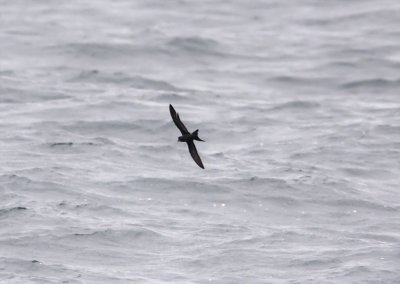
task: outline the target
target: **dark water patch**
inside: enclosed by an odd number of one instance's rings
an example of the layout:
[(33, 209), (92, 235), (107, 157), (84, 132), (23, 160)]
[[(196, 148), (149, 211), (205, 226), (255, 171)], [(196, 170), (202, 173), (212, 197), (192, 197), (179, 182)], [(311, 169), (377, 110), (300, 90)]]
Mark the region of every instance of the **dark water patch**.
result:
[(164, 81), (151, 79), (142, 77), (140, 76), (136, 76), (131, 78), (130, 87), (138, 89), (162, 90), (167, 91), (178, 91), (181, 90), (170, 83)]
[(68, 210), (69, 213), (74, 212), (81, 215), (86, 214), (98, 217), (99, 219), (102, 215), (105, 218), (113, 218), (116, 216), (129, 216), (129, 214), (121, 208), (109, 205), (97, 203), (89, 202), (82, 202), (78, 200), (72, 201), (68, 200), (64, 200), (57, 203), (56, 207), (57, 206), (59, 210)]
[(77, 241), (81, 243), (85, 242), (92, 243), (106, 243), (115, 246), (121, 244), (129, 245), (127, 247), (140, 247), (144, 250), (149, 250), (151, 251), (159, 247), (163, 247), (167, 246), (171, 241), (171, 239), (165, 235), (150, 229), (142, 227), (137, 227), (129, 229), (108, 229), (90, 232), (88, 233), (75, 233), (71, 235), (64, 235), (62, 239), (73, 242)]
[(252, 235), (253, 232), (251, 230), (247, 231), (247, 230), (237, 232), (236, 238), (224, 241), (224, 243), (220, 246), (224, 248), (227, 247), (237, 247), (258, 248), (265, 247), (269, 245), (271, 241), (271, 239), (266, 235)]
[(268, 83), (271, 84), (276, 84), (284, 86), (285, 88), (290, 87), (290, 86), (294, 88), (315, 86), (319, 86), (326, 87), (332, 85), (334, 82), (332, 78), (326, 77), (327, 78), (321, 77), (307, 77), (285, 76), (278, 76), (276, 77), (268, 78)]
[[(208, 225), (198, 229), (193, 233), (196, 235), (203, 238), (206, 237), (213, 237), (217, 235), (227, 235), (227, 234), (231, 237), (236, 235), (238, 236), (242, 236), (248, 234), (252, 232), (248, 227), (239, 225), (217, 224), (208, 224)], [(229, 241), (224, 244), (232, 243), (232, 241)]]
[(211, 156), (212, 156), (216, 158), (226, 158), (225, 154), (222, 152), (216, 152), (208, 155)]
[(400, 136), (400, 125), (395, 125), (385, 124), (381, 124), (383, 125), (378, 125), (374, 127), (374, 132), (376, 133), (393, 136), (393, 135), (398, 136)]
[(231, 191), (228, 187), (215, 184), (211, 182), (201, 182), (186, 180), (173, 180), (165, 178), (150, 178), (138, 177), (138, 178), (124, 182), (112, 182), (108, 185), (115, 190), (122, 193), (124, 192), (129, 193), (133, 191), (148, 192), (156, 192), (170, 194), (176, 192), (180, 192), (189, 194), (189, 195), (194, 193), (202, 195), (206, 194), (207, 195), (211, 193), (214, 195), (225, 194)]
[(115, 120), (116, 121), (78, 121), (74, 123), (67, 125), (61, 127), (68, 131), (72, 132), (76, 132), (84, 134), (91, 134), (95, 135), (111, 133), (125, 133), (130, 131), (147, 130), (152, 130), (142, 125), (136, 121), (132, 122), (119, 121)]
[(252, 186), (259, 185), (282, 188), (283, 187), (289, 187), (289, 185), (286, 180), (282, 179), (274, 178), (268, 178), (264, 177), (252, 176), (252, 177), (234, 180), (226, 180), (225, 182), (229, 184), (241, 185), (245, 185)]
[[(258, 194), (244, 194), (244, 196), (251, 200), (257, 199), (258, 201), (267, 202), (272, 206), (274, 205), (279, 207), (281, 209), (287, 207), (285, 208), (290, 208), (291, 211), (294, 207), (300, 207), (303, 203), (303, 202), (300, 198), (294, 197), (280, 196), (275, 193), (270, 194), (270, 196), (267, 192), (263, 192), (266, 193), (262, 195)], [(254, 204), (256, 204), (255, 201)]]
[(56, 143), (52, 143), (48, 146), (52, 147), (56, 147), (65, 146), (69, 147), (75, 144), (72, 142), (54, 142)]
[(276, 204), (288, 205), (297, 206), (301, 204), (301, 199), (298, 195), (301, 191), (297, 193), (297, 189), (288, 183), (286, 180), (273, 178), (266, 178), (254, 176), (249, 178), (232, 181), (227, 181), (223, 184), (229, 185), (229, 187), (237, 189), (242, 189), (241, 196), (248, 201), (263, 201), (263, 202), (267, 201)]
[(357, 62), (346, 61), (336, 60), (336, 61), (325, 63), (322, 65), (317, 66), (319, 67), (315, 67), (316, 70), (339, 70), (348, 72), (352, 71), (358, 67)]
[(86, 43), (72, 43), (52, 46), (48, 46), (47, 49), (50, 52), (62, 53), (68, 55), (72, 56), (74, 58), (84, 57), (85, 58), (95, 58), (99, 60), (120, 59), (126, 58), (134, 54), (136, 50), (134, 46), (129, 44), (103, 43), (88, 42)]
[[(242, 128), (244, 124), (247, 127), (252, 126), (254, 127), (255, 125), (260, 126), (268, 126), (273, 125), (273, 126), (280, 122), (274, 119), (267, 117), (265, 113), (261, 114), (256, 114), (249, 116), (250, 115), (242, 116), (241, 116), (237, 118), (230, 122), (234, 125), (242, 126)], [(267, 110), (264, 111), (267, 112)]]
[(371, 106), (365, 107), (365, 111), (369, 113), (372, 113), (380, 116), (383, 117), (391, 119), (392, 118), (398, 116), (400, 117), (400, 106), (393, 105), (391, 106)]
[(153, 152), (151, 153), (162, 152), (171, 151), (175, 149), (176, 148), (169, 145), (140, 145), (139, 148), (140, 149), (144, 151)]
[(180, 89), (167, 82), (160, 80), (152, 79), (137, 75), (135, 76), (129, 76), (121, 72), (109, 73), (102, 72), (98, 70), (86, 70), (88, 71), (83, 71), (78, 75), (74, 77), (69, 80), (71, 82), (86, 82), (104, 84), (110, 84), (123, 85), (138, 89), (162, 90), (163, 91), (179, 91)]
[(296, 101), (292, 101), (279, 104), (271, 108), (271, 110), (286, 110), (305, 111), (315, 110), (319, 108), (320, 108), (320, 104), (312, 101), (306, 101), (298, 100)]
[(0, 176), (0, 183), (5, 183), (16, 182), (20, 184), (28, 184), (32, 182), (32, 180), (26, 177), (17, 175), (15, 174), (11, 174), (9, 175), (4, 175)]
[(360, 241), (363, 240), (369, 241), (370, 240), (379, 242), (384, 243), (389, 243), (398, 244), (400, 240), (399, 236), (384, 234), (380, 233), (360, 232), (359, 233), (349, 234), (347, 234), (347, 237), (350, 237)]
[[(242, 248), (231, 248), (221, 249), (214, 245), (212, 250), (204, 251), (204, 248), (198, 247), (192, 254), (193, 258), (184, 262), (184, 268), (192, 273), (197, 273), (200, 277), (209, 271), (214, 272), (219, 263), (229, 264), (229, 268), (226, 268), (229, 273), (223, 275), (232, 275), (230, 276), (222, 276), (218, 275), (218, 280), (222, 280), (214, 283), (269, 283), (267, 282), (260, 282), (254, 278), (256, 278), (253, 273), (259, 269), (264, 271), (266, 266), (270, 265), (271, 258), (268, 257), (268, 252), (262, 249)], [(240, 271), (240, 275), (232, 274), (232, 267), (237, 267)], [(246, 259), (245, 263), (242, 259)]]
[(373, 273), (374, 273), (373, 269), (368, 266), (355, 264), (351, 264), (353, 265), (349, 265), (347, 268), (343, 268), (344, 271), (342, 273), (346, 276), (351, 276), (353, 280), (355, 278), (353, 277), (362, 276), (365, 278), (365, 275), (369, 275)]
[(84, 153), (93, 153), (94, 146), (95, 147), (100, 147), (104, 144), (100, 143), (90, 142), (73, 142), (67, 141), (69, 142), (56, 142), (44, 143), (39, 146), (40, 150), (44, 151), (49, 152), (52, 154), (68, 154), (66, 155), (73, 154), (71, 155)]
[(370, 61), (372, 58), (381, 56), (381, 50), (371, 48), (359, 47), (349, 46), (343, 49), (341, 44), (340, 46), (332, 46), (329, 55), (333, 58), (337, 58), (341, 60), (345, 60), (348, 61), (355, 66), (358, 72), (362, 65), (365, 67), (365, 63)]
[[(166, 120), (158, 119), (136, 119), (135, 122), (136, 123), (145, 127), (149, 129), (161, 128), (162, 127), (166, 124), (165, 121)], [(171, 125), (171, 122), (166, 123), (170, 125)]]
[(400, 86), (400, 79), (392, 80), (380, 78), (371, 78), (373, 79), (369, 79), (354, 81), (349, 82), (341, 85), (341, 88), (348, 90), (378, 90), (388, 88), (393, 88), (398, 89)]
[(287, 228), (281, 228), (283, 229), (269, 233), (265, 238), (268, 244), (274, 243), (273, 244), (284, 242), (292, 245), (296, 245), (296, 243), (301, 242), (302, 242), (302, 240), (306, 239), (310, 240), (310, 246), (314, 245), (317, 246), (322, 242), (326, 240), (325, 236), (319, 234), (309, 233), (305, 231)]
[(158, 102), (177, 103), (185, 103), (193, 101), (193, 96), (189, 96), (181, 92), (182, 93), (166, 93), (158, 94), (147, 96), (145, 97), (148, 97), (153, 100)]
[(242, 102), (240, 105), (236, 105), (229, 108), (235, 111), (235, 112), (242, 113), (247, 113), (250, 109), (253, 114), (253, 112), (258, 113), (264, 113), (268, 111), (271, 105), (270, 103), (266, 103), (262, 102), (256, 103), (258, 104)]
[(380, 180), (396, 176), (391, 170), (382, 169), (378, 169), (362, 167), (342, 167), (338, 169), (338, 170), (343, 172), (346, 176), (361, 177), (365, 179)]
[(261, 160), (263, 156), (264, 158), (266, 160), (270, 159), (268, 156), (268, 155), (273, 153), (273, 149), (272, 149), (267, 146), (266, 146), (258, 144), (256, 145), (252, 145), (250, 149), (245, 149), (245, 150), (244, 154), (249, 157), (254, 157), (255, 155), (260, 157)]
[(355, 210), (359, 211), (361, 209), (373, 210), (396, 214), (400, 210), (400, 206), (391, 206), (384, 204), (379, 200), (371, 201), (363, 200), (355, 198), (350, 197), (346, 199), (342, 198), (343, 199), (334, 198), (333, 196), (328, 200), (312, 200), (314, 201), (309, 200), (309, 202), (314, 203), (321, 203), (333, 206), (336, 208), (342, 208), (343, 212), (347, 210), (351, 210), (351, 211)]
[(328, 256), (323, 256), (316, 254), (312, 254), (311, 252), (306, 255), (308, 256), (304, 255), (299, 258), (294, 259), (289, 262), (288, 265), (290, 267), (296, 267), (302, 269), (302, 270), (307, 269), (311, 270), (314, 269), (318, 270), (321, 269), (325, 270), (326, 269), (332, 269), (339, 266), (344, 262), (340, 257), (333, 254), (334, 255)]
[(104, 145), (116, 145), (116, 143), (112, 140), (108, 138), (102, 137), (97, 137), (93, 138), (93, 141), (96, 141), (92, 143), (94, 143), (94, 144), (98, 143)]
[(309, 26), (323, 27), (327, 27), (332, 26), (335, 28), (341, 27), (345, 27), (359, 25), (365, 25), (366, 22), (371, 21), (377, 24), (380, 22), (383, 23), (387, 22), (392, 23), (397, 16), (396, 11), (392, 9), (387, 9), (387, 7), (382, 6), (379, 10), (375, 7), (372, 9), (365, 9), (365, 7), (360, 7), (356, 9), (347, 8), (346, 13), (338, 14), (322, 18), (317, 15), (313, 18), (309, 19), (304, 19), (302, 22)]
[(123, 216), (125, 217), (130, 216), (127, 212), (120, 208), (113, 206), (106, 205), (100, 204), (95, 204), (89, 203), (91, 204), (78, 204), (73, 206), (72, 210), (77, 210), (80, 212), (84, 211), (88, 214), (93, 214), (97, 216), (97, 217), (104, 216), (104, 218), (114, 218), (118, 216)]
[(183, 52), (199, 56), (200, 55), (216, 55), (220, 56), (223, 54), (220, 50), (220, 46), (218, 42), (214, 40), (198, 37), (175, 37), (167, 42), (166, 45), (168, 49), (176, 50), (180, 52)]
[(6, 76), (6, 77), (10, 76), (14, 76), (15, 74), (15, 72), (11, 70), (0, 70), (0, 76)]
[(76, 147), (83, 146), (96, 146), (101, 145), (100, 143), (86, 142), (56, 142), (52, 143), (48, 143), (49, 147), (54, 148), (64, 148), (64, 147), (68, 148), (78, 146)]
[[(11, 192), (20, 193), (32, 199), (39, 199), (42, 201), (49, 199), (57, 198), (58, 199), (63, 197), (67, 198), (78, 195), (80, 199), (81, 196), (79, 192), (65, 184), (53, 182), (37, 180), (33, 180), (29, 178), (23, 176), (15, 175), (4, 175), (0, 177), (0, 184), (5, 188)], [(42, 173), (43, 169), (39, 168), (35, 168), (30, 172), (35, 173)]]
[(90, 141), (67, 141), (49, 142), (43, 143), (39, 145), (39, 148), (46, 151), (52, 151), (52, 153), (68, 153), (81, 152), (89, 149), (95, 147), (100, 147), (106, 145), (116, 145), (113, 141), (109, 139), (101, 137), (97, 137), (92, 139), (87, 139)]
[(5, 215), (9, 215), (9, 214), (14, 212), (23, 211), (27, 210), (27, 208), (22, 206), (16, 206), (18, 207), (14, 207), (5, 209), (0, 209), (0, 217), (4, 216)]
[[(174, 206), (173, 209), (170, 209), (167, 211), (173, 213), (171, 214), (176, 214), (176, 216), (192, 216), (189, 218), (195, 218), (193, 219), (199, 218), (204, 219), (204, 220), (212, 218), (213, 215), (216, 219), (217, 218), (221, 215), (217, 212), (210, 212), (209, 210), (205, 209), (199, 209), (199, 207), (194, 207), (196, 206), (195, 202), (193, 207), (189, 204), (184, 205), (185, 207), (178, 208)], [(190, 235), (191, 239), (192, 235)]]
[(14, 87), (8, 87), (4, 86), (0, 88), (0, 103), (11, 103), (15, 104), (22, 103), (38, 103), (38, 102), (42, 103), (46, 101), (63, 100), (72, 98), (71, 96), (66, 94), (59, 91), (40, 90), (40, 91), (33, 88), (31, 89), (26, 89)]
[(5, 273), (3, 276), (8, 274), (10, 279), (16, 280), (16, 283), (65, 283), (76, 284), (83, 283), (78, 279), (82, 276), (77, 270), (68, 268), (63, 265), (57, 264), (48, 264), (39, 258), (26, 256), (21, 256), (21, 258), (0, 258), (1, 263)]

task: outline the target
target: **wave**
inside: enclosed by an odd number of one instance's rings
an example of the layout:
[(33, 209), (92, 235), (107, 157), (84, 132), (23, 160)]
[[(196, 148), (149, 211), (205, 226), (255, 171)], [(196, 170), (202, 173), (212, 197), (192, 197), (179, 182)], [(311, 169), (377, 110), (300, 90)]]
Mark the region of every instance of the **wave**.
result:
[(169, 145), (158, 145), (160, 144), (155, 145), (151, 145), (147, 144), (148, 145), (139, 145), (139, 149), (144, 151), (148, 151), (152, 153), (162, 152), (166, 152), (174, 150), (176, 148)]
[(11, 213), (20, 211), (24, 211), (28, 209), (27, 208), (22, 206), (16, 206), (18, 207), (14, 207), (5, 209), (0, 209), (0, 218), (3, 214), (4, 215)]
[(307, 110), (316, 109), (320, 107), (320, 104), (316, 102), (312, 101), (309, 101), (298, 100), (294, 101), (291, 101), (279, 104), (271, 108), (271, 110)]
[[(59, 182), (54, 182), (43, 180), (36, 180), (20, 175), (13, 174), (9, 175), (4, 175), (0, 176), (0, 185), (7, 189), (11, 190), (14, 194), (18, 194), (26, 198), (29, 196), (30, 200), (36, 199), (40, 199), (42, 197), (50, 198), (63, 199), (62, 198), (81, 197), (80, 191), (70, 187), (66, 184)], [(39, 168), (31, 168), (30, 170), (32, 174), (37, 174), (35, 175), (43, 174), (43, 169)]]
[(306, 19), (304, 21), (306, 25), (315, 26), (319, 27), (324, 26), (334, 25), (336, 27), (354, 25), (358, 23), (364, 23), (369, 20), (376, 22), (377, 19), (386, 19), (395, 18), (396, 14), (395, 10), (384, 7), (370, 6), (374, 8), (370, 9), (369, 10), (368, 6), (365, 6), (360, 9), (348, 9), (342, 14), (333, 14), (327, 17), (325, 16), (320, 18)]
[(229, 193), (231, 190), (228, 186), (224, 185), (220, 185), (212, 182), (198, 181), (193, 181), (182, 179), (159, 178), (147, 177), (138, 177), (129, 181), (119, 182), (118, 181), (109, 183), (115, 190), (126, 191), (130, 192), (133, 188), (137, 188), (143, 190), (151, 189), (155, 191), (163, 191), (167, 190), (170, 192), (195, 192), (202, 195), (204, 194), (207, 195), (211, 192), (214, 196), (216, 195)]
[(161, 102), (174, 103), (174, 102), (185, 103), (192, 102), (195, 98), (192, 96), (187, 95), (182, 92), (178, 93), (168, 93), (156, 94), (145, 96), (152, 100), (157, 102)]
[[(156, 122), (160, 124), (160, 121), (156, 120), (137, 120), (129, 122), (128, 121), (112, 120), (105, 121), (78, 121), (71, 124), (60, 126), (65, 130), (72, 132), (76, 132), (84, 134), (97, 134), (95, 135), (111, 133), (128, 134), (134, 131), (147, 131), (154, 132), (154, 126), (153, 122)], [(104, 139), (109, 139), (108, 137)]]
[(371, 89), (392, 88), (399, 88), (400, 86), (400, 79), (395, 80), (391, 80), (379, 78), (371, 78), (373, 79), (368, 79), (349, 82), (341, 85), (342, 88), (347, 89), (357, 89), (366, 88)]
[[(358, 208), (356, 209), (365, 208), (369, 210), (373, 209), (377, 211), (392, 212), (397, 212), (400, 210), (400, 206), (391, 206), (386, 204), (382, 204), (382, 202), (380, 201), (373, 201), (363, 200), (355, 197), (341, 198), (343, 199), (332, 197), (331, 195), (330, 200), (319, 200), (318, 202), (329, 205), (333, 206), (336, 208), (349, 208), (351, 209)], [(309, 202), (310, 202), (314, 203), (315, 202), (310, 200)], [(341, 213), (345, 214), (345, 210)]]
[(374, 131), (381, 134), (390, 135), (395, 135), (399, 136), (400, 134), (400, 126), (387, 124), (382, 124), (384, 125), (378, 125), (374, 127)]
[(272, 84), (276, 83), (283, 86), (288, 87), (288, 86), (299, 87), (319, 86), (323, 86), (325, 87), (332, 84), (334, 82), (332, 78), (328, 77), (316, 77), (318, 76), (310, 77), (286, 76), (275, 76), (277, 77), (272, 77), (268, 79), (268, 82)]
[(129, 76), (121, 72), (107, 73), (101, 72), (98, 70), (89, 70), (83, 71), (80, 74), (69, 79), (69, 82), (89, 82), (94, 83), (107, 84), (126, 85), (133, 88), (138, 89), (163, 90), (161, 91), (179, 91), (180, 89), (169, 83), (161, 80), (157, 80), (144, 77), (136, 75), (137, 76)]
[(203, 38), (193, 36), (195, 37), (175, 37), (171, 39), (166, 42), (166, 47), (170, 50), (176, 50), (176, 51), (188, 53), (196, 55), (215, 55), (220, 56), (224, 54), (220, 50), (221, 48), (218, 42), (212, 39)]
[(59, 45), (54, 45), (46, 47), (49, 52), (60, 53), (64, 53), (65, 55), (69, 55), (74, 58), (79, 57), (98, 58), (103, 60), (106, 59), (112, 59), (125, 58), (135, 53), (138, 48), (130, 44), (124, 44), (92, 42), (88, 42), (84, 43), (70, 43)]
[(0, 97), (0, 103), (16, 103), (14, 104), (21, 103), (38, 103), (38, 102), (42, 103), (46, 101), (54, 101), (70, 99), (72, 97), (65, 93), (58, 91), (41, 90), (31, 89), (25, 89), (22, 87), (8, 87), (2, 86), (4, 87), (0, 87), (0, 93), (2, 94)]
[(114, 245), (123, 243), (131, 247), (133, 246), (142, 248), (144, 250), (156, 250), (156, 247), (161, 247), (168, 246), (169, 243), (171, 243), (172, 239), (165, 235), (156, 231), (147, 228), (139, 227), (135, 227), (127, 229), (113, 229), (97, 230), (89, 232), (79, 232), (71, 234), (64, 235), (58, 239), (73, 243), (78, 242), (88, 242), (92, 244), (95, 243), (102, 243), (106, 242)]
[(50, 142), (43, 144), (48, 147), (53, 148), (66, 148), (75, 147), (96, 146), (111, 145), (115, 145), (117, 144), (110, 139), (102, 137), (97, 137), (92, 139), (92, 141), (82, 142), (63, 141), (55, 142)]

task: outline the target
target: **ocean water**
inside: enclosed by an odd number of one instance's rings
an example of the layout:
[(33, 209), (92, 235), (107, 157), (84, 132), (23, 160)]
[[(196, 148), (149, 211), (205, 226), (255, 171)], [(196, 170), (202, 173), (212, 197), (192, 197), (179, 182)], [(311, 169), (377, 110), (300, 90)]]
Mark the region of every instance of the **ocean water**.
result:
[[(71, 1), (2, 1), (0, 18), (0, 283), (400, 283), (400, 2), (396, 0), (371, 1), (262, 0), (248, 1), (123, 0)], [(202, 170), (192, 161), (185, 144), (176, 142), (180, 133), (172, 122), (168, 107), (173, 104), (190, 131), (199, 130), (199, 136), (205, 140), (196, 144), (206, 169)]]

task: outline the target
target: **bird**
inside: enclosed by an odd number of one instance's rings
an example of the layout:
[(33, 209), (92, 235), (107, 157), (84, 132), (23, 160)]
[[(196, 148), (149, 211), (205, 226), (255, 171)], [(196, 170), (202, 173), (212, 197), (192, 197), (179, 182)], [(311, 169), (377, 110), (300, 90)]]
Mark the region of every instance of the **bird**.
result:
[(178, 141), (181, 142), (186, 142), (188, 146), (189, 151), (193, 159), (200, 168), (204, 169), (204, 167), (193, 140), (200, 141), (205, 142), (205, 141), (199, 138), (198, 135), (198, 129), (191, 133), (190, 133), (180, 119), (179, 114), (175, 111), (174, 107), (170, 104), (169, 107), (170, 113), (173, 121), (182, 134), (182, 136), (178, 137)]

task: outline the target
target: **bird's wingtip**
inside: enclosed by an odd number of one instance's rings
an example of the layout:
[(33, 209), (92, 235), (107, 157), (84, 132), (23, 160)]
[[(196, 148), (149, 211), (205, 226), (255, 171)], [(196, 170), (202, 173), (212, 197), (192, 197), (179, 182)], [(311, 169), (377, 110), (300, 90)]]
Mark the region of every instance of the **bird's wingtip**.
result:
[(176, 113), (176, 112), (173, 106), (171, 105), (173, 104), (169, 104), (169, 109), (171, 113)]

